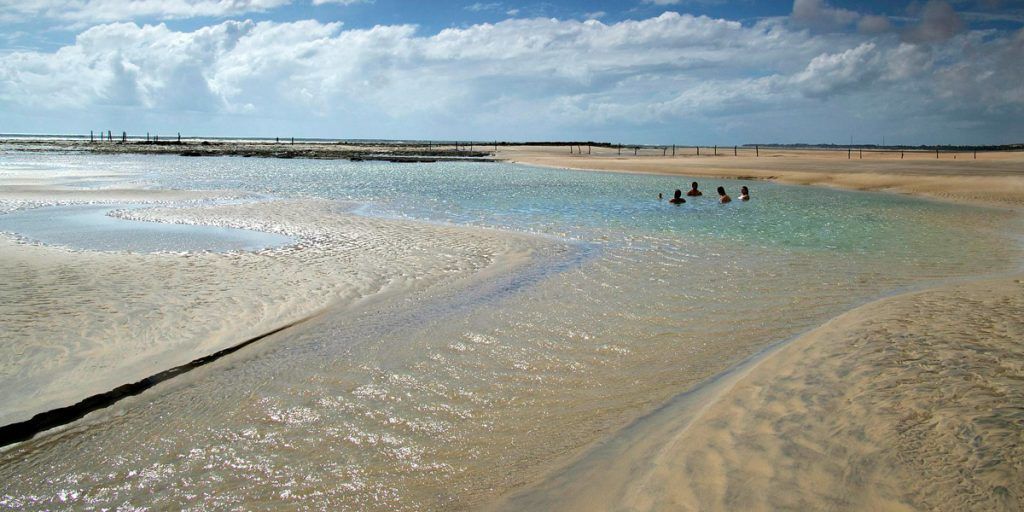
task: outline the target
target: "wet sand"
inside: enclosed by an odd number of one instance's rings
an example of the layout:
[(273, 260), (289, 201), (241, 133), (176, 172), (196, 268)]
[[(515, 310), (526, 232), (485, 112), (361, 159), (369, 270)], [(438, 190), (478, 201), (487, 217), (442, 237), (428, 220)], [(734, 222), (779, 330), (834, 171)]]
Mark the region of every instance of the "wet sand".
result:
[(503, 509), (582, 510), (1020, 510), (1024, 503), (1024, 354), (1024, 281), (1020, 277), (955, 285), (885, 299), (857, 308), (656, 412), (533, 489), (514, 496), (503, 504)]
[[(1007, 278), (956, 284), (882, 300), (857, 308), (679, 397), (583, 454), (531, 487), (505, 497), (496, 507), (503, 510), (1021, 510), (1024, 506), (1024, 310), (1024, 275)], [(637, 157), (556, 155), (550, 148), (511, 148), (500, 156), (524, 163), (580, 169), (659, 173), (726, 178), (760, 178), (792, 183), (896, 192), (1019, 210), (1024, 201), (1024, 155), (1017, 153), (979, 154), (979, 160), (939, 160), (916, 154), (914, 160), (846, 160), (846, 155), (811, 152), (762, 152), (761, 157)], [(1008, 233), (1008, 243), (1019, 243), (1019, 233)]]
[[(849, 160), (846, 151), (760, 149), (760, 156), (753, 156), (753, 149), (741, 148), (734, 157), (731, 148), (721, 148), (719, 156), (707, 156), (707, 148), (702, 148), (702, 156), (696, 156), (694, 148), (679, 149), (676, 157), (661, 156), (661, 151), (646, 150), (647, 155), (617, 154), (617, 149), (593, 148), (588, 156), (585, 146), (582, 155), (570, 155), (566, 147), (511, 146), (499, 148), (496, 157), (526, 164), (574, 169), (665, 174), (691, 177), (761, 179), (801, 185), (831, 186), (849, 189), (911, 194), (964, 203), (1019, 207), (1024, 206), (1024, 152), (979, 152), (975, 160), (973, 152), (941, 153), (937, 159), (934, 152), (905, 152), (901, 160), (899, 152), (865, 152), (861, 159), (855, 150)], [(703, 183), (705, 193), (714, 193), (713, 183)], [(680, 182), (680, 188), (688, 188), (687, 184)]]
[[(0, 425), (7, 425), (157, 373), (312, 316), (325, 309), (353, 306), (383, 294), (425, 289), (440, 283), (469, 281), (487, 272), (507, 272), (528, 259), (536, 241), (505, 233), (365, 218), (348, 213), (338, 203), (315, 200), (263, 201), (216, 205), (188, 201), (232, 194), (119, 189), (73, 190), (49, 183), (23, 184), (0, 191), (0, 212), (45, 205), (139, 201), (152, 207), (120, 211), (122, 217), (157, 222), (233, 227), (291, 236), (295, 244), (256, 251), (171, 253), (96, 252), (38, 244), (9, 234), (0, 236), (0, 317), (5, 318), (0, 343)], [(22, 183), (29, 178), (7, 176)]]
[[(926, 300), (900, 297), (851, 312), (791, 344), (783, 350), (690, 395), (679, 408), (668, 407), (603, 442), (601, 446), (629, 448), (620, 452), (582, 455), (587, 472), (573, 466), (512, 499), (511, 505), (531, 504), (531, 508), (646, 509), (863, 509), (1020, 507), (1021, 396), (1012, 392), (1021, 380), (1020, 325), (1008, 320), (1019, 316), (1022, 290), (1005, 282), (986, 292), (987, 283), (925, 292)], [(29, 287), (0, 291), (18, 295), (5, 306), (55, 300), (69, 321), (11, 316), (39, 323), (25, 329), (82, 327), (97, 346), (73, 349), (107, 364), (124, 346), (101, 344), (112, 334), (87, 316), (96, 309), (188, 335), (196, 325), (221, 327), (233, 337), (250, 327), (241, 318), (290, 318), (323, 304), (308, 300), (279, 312), (249, 300), (257, 296), (277, 305), (314, 281), (327, 285), (301, 296), (353, 302), (387, 289), (401, 291), (415, 285), (421, 270), (439, 280), (506, 268), (529, 256), (529, 244), (482, 232), (354, 218), (324, 202), (294, 201), (130, 212), (130, 218), (263, 229), (307, 239), (302, 256), (282, 252), (269, 259), (253, 255), (117, 255), (93, 254), (7, 242), (15, 249), (1, 254), (6, 274), (28, 275)], [(1018, 165), (1008, 156), (977, 177), (950, 166), (934, 179), (935, 192), (912, 190), (930, 163), (894, 170), (891, 178), (902, 185), (877, 188), (970, 202), (998, 196), (997, 205), (1020, 205)], [(74, 191), (23, 183), (4, 204), (119, 200), (159, 201), (163, 193), (129, 190)], [(876, 181), (886, 175), (822, 157), (810, 159), (776, 157), (780, 176), (788, 167), (801, 168), (821, 184), (859, 177)], [(129, 303), (158, 304), (170, 315), (146, 317), (146, 309), (123, 315), (119, 301), (139, 280), (149, 297), (131, 297)], [(147, 356), (181, 348), (154, 343), (155, 352), (125, 354), (134, 369)], [(755, 169), (735, 166), (706, 172), (748, 178)], [(65, 357), (59, 371), (98, 373)], [(60, 297), (66, 290), (79, 290), (98, 303), (77, 304), (81, 296)], [(203, 283), (176, 282), (172, 276), (205, 276)], [(666, 162), (665, 172), (699, 175)], [(225, 316), (224, 301), (241, 314)], [(962, 191), (974, 177), (978, 188)], [(50, 347), (59, 357), (68, 347)], [(962, 389), (951, 400), (946, 389)], [(608, 159), (599, 165), (625, 167)], [(196, 339), (219, 339), (205, 332)], [(648, 172), (639, 162), (634, 172)]]

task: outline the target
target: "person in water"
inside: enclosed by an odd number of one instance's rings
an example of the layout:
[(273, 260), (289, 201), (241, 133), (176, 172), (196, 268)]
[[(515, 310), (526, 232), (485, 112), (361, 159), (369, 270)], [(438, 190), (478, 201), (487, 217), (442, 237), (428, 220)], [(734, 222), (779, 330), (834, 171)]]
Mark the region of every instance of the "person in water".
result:
[(698, 183), (696, 182), (692, 182), (691, 186), (691, 190), (688, 191), (686, 195), (689, 196), (702, 196), (702, 192), (698, 190)]
[(731, 202), (731, 198), (730, 196), (726, 194), (724, 187), (720, 186), (716, 189), (720, 197), (720, 203), (727, 203)]
[(681, 190), (677, 189), (676, 189), (674, 193), (674, 198), (669, 200), (669, 203), (674, 204), (681, 204), (687, 202), (682, 197), (681, 198), (682, 194)]
[(739, 196), (739, 200), (744, 201), (749, 201), (750, 199), (749, 191), (747, 186), (742, 186), (741, 189), (741, 195)]
[(659, 191), (658, 195), (658, 199), (660, 202), (663, 198), (662, 192), (661, 194)]

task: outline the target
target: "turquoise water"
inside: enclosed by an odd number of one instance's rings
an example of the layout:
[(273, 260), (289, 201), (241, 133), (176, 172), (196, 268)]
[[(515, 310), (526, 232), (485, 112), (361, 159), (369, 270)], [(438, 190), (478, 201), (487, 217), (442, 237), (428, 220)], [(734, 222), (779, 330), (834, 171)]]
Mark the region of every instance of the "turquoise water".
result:
[[(369, 162), (212, 158), (198, 162), (174, 157), (117, 157), (112, 166), (140, 169), (139, 181), (164, 188), (237, 189), (283, 196), (308, 196), (367, 203), (362, 213), (526, 231), (597, 243), (671, 243), (675, 238), (711, 238), (745, 245), (902, 259), (949, 259), (964, 251), (959, 240), (970, 240), (979, 225), (955, 221), (965, 211), (981, 219), (992, 212), (893, 195), (779, 185), (767, 182), (734, 180), (705, 181), (702, 185), (705, 195), (678, 207), (656, 199), (658, 192), (669, 198), (676, 187), (687, 191), (690, 179), (664, 176), (560, 170), (501, 163), (468, 163), (400, 164)], [(750, 186), (754, 200), (721, 205), (716, 201), (715, 186), (724, 184), (735, 198), (741, 185)]]
[[(45, 166), (105, 169), (138, 186), (186, 189), (239, 189), (272, 196), (328, 198), (361, 214), (505, 229), (542, 235), (563, 252), (537, 255), (532, 267), (451, 297), (400, 297), (357, 315), (327, 315), (312, 329), (288, 331), (274, 341), (192, 375), (164, 391), (141, 396), (62, 433), (24, 444), (0, 456), (0, 504), (18, 508), (104, 507), (207, 508), (304, 508), (347, 510), (472, 509), (534, 479), (667, 400), (770, 343), (801, 333), (852, 307), (882, 295), (944, 279), (1006, 270), (1018, 260), (1018, 244), (1004, 234), (1018, 222), (1010, 213), (893, 196), (739, 181), (700, 181), (707, 195), (677, 207), (656, 199), (692, 181), (674, 177), (564, 171), (507, 164), (442, 163), (422, 164), (222, 158), (38, 155), (32, 160)], [(735, 196), (742, 183), (751, 187), (753, 201), (720, 206), (712, 195), (720, 183)]]

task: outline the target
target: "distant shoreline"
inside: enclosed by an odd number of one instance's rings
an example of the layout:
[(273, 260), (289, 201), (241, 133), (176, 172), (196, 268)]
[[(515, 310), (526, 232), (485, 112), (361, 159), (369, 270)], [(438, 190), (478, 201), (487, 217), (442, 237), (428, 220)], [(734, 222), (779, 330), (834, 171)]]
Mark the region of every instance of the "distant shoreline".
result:
[(1005, 152), (1024, 151), (1024, 143), (994, 144), (918, 144), (880, 145), (876, 144), (788, 143), (700, 144), (665, 143), (657, 144), (578, 140), (553, 141), (527, 140), (522, 141), (435, 139), (374, 139), (299, 137), (192, 136), (149, 134), (145, 136), (103, 132), (94, 135), (74, 134), (38, 134), (0, 133), (0, 143), (13, 142), (72, 141), (76, 142), (93, 141), (97, 144), (103, 144), (109, 134), (113, 143), (121, 143), (123, 135), (126, 144), (150, 143), (163, 145), (179, 141), (184, 145), (206, 142), (219, 143), (333, 145), (368, 147), (418, 147), (477, 146), (483, 148), (518, 146), (532, 147), (587, 146), (600, 148), (645, 149), (679, 148), (720, 148), (724, 151), (730, 148), (752, 149), (756, 147), (767, 149), (816, 150), (840, 151), (853, 150), (888, 151), (966, 151)]
[[(677, 149), (676, 156), (639, 152), (620, 152), (616, 149), (594, 149), (571, 153), (558, 148), (520, 147), (500, 148), (496, 156), (504, 160), (530, 165), (588, 171), (617, 172), (670, 175), (688, 178), (767, 180), (788, 184), (822, 186), (856, 190), (898, 193), (979, 206), (1024, 208), (1024, 152), (1017, 151), (936, 153), (932, 151), (874, 152), (760, 148), (758, 152), (718, 148), (717, 155), (703, 150), (699, 156), (695, 148)], [(689, 185), (681, 182), (678, 189)]]

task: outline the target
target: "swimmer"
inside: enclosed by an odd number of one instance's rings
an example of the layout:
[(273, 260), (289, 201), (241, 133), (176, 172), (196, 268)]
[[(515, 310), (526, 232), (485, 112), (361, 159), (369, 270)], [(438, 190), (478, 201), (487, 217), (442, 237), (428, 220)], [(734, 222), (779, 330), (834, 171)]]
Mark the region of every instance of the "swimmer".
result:
[(727, 203), (731, 202), (731, 200), (730, 196), (726, 194), (724, 187), (720, 186), (716, 189), (720, 197), (720, 203)]
[(698, 190), (698, 183), (696, 182), (692, 182), (691, 186), (691, 190), (688, 191), (686, 195), (689, 196), (702, 196), (702, 192)]
[(687, 202), (682, 197), (681, 198), (682, 194), (681, 190), (677, 189), (676, 189), (674, 193), (674, 198), (669, 200), (669, 203), (674, 204), (681, 204)]
[(659, 201), (663, 200), (663, 196), (662, 193), (659, 192), (658, 195), (658, 199)]
[(742, 185), (741, 190), (741, 195), (739, 196), (739, 200), (744, 201), (749, 201), (750, 197), (748, 187)]

